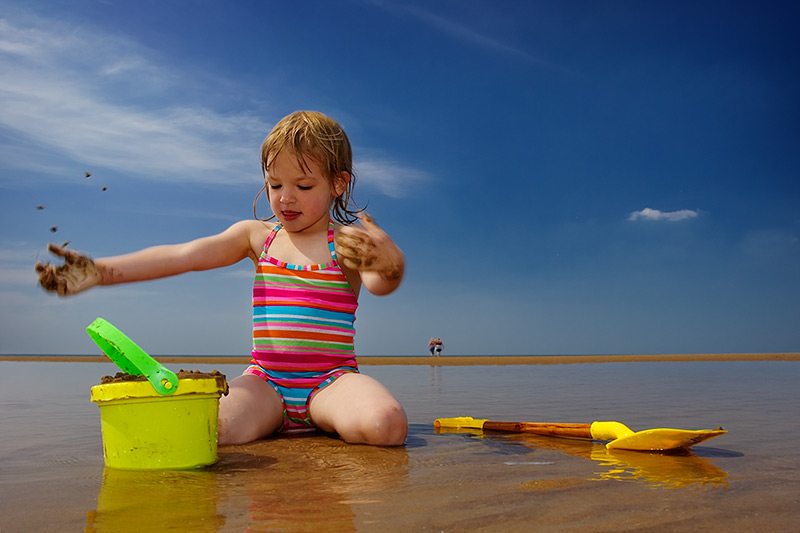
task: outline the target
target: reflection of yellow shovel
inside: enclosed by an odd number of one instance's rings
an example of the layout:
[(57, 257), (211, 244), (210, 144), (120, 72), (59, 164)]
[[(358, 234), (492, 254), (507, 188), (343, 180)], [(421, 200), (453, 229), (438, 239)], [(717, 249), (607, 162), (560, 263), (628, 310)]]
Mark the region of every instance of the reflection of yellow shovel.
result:
[(685, 430), (666, 428), (652, 429), (636, 432), (632, 431), (622, 423), (609, 421), (586, 424), (535, 423), (527, 422), (499, 422), (467, 417), (435, 419), (434, 428), (469, 428), (496, 431), (524, 433), (553, 436), (580, 438), (602, 441), (611, 441), (606, 444), (607, 449), (618, 449), (648, 451), (659, 451), (681, 449), (686, 449), (698, 443), (728, 432), (720, 428), (712, 430)]
[[(671, 451), (667, 454), (661, 453), (641, 453), (637, 451), (619, 450), (610, 450), (601, 444), (574, 439), (552, 439), (545, 436), (524, 433), (515, 435), (493, 435), (494, 438), (506, 440), (534, 449), (547, 449), (600, 462), (603, 468), (595, 472), (601, 479), (623, 481), (639, 481), (651, 486), (663, 488), (679, 488), (690, 487), (697, 484), (702, 486), (709, 485), (719, 488), (727, 488), (727, 473), (715, 466), (707, 459), (699, 457), (688, 450)], [(454, 428), (442, 426), (436, 432), (449, 433), (468, 433), (483, 437), (483, 431), (479, 429), (463, 428)]]
[(599, 473), (601, 478), (625, 481), (634, 479), (642, 481), (650, 485), (665, 488), (685, 488), (696, 484), (703, 485), (710, 485), (722, 488), (727, 487), (727, 474), (707, 460), (688, 452), (684, 455), (679, 454), (662, 455), (644, 454), (623, 450), (609, 450), (605, 448), (598, 447), (591, 450), (590, 458), (600, 463), (609, 470)]

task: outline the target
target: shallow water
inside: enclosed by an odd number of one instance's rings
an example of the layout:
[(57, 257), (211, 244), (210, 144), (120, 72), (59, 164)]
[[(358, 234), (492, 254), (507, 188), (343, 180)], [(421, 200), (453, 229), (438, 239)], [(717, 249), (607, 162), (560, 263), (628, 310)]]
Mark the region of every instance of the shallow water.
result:
[[(15, 362), (0, 361), (0, 531), (154, 531), (167, 529), (193, 531), (461, 531), (466, 530), (645, 531), (678, 530), (793, 531), (800, 522), (800, 461), (796, 449), (800, 436), (800, 401), (796, 392), (800, 362), (603, 363), (599, 364), (435, 367), (421, 366), (362, 366), (362, 371), (382, 381), (405, 404), (411, 428), (406, 446), (391, 449), (348, 445), (326, 436), (269, 439), (243, 446), (221, 448), (219, 463), (205, 470), (182, 472), (130, 472), (104, 468), (98, 409), (88, 398), (89, 388), (116, 368), (111, 364)], [(707, 429), (721, 425), (730, 433), (693, 447), (686, 456), (609, 451), (600, 443), (513, 434), (435, 433), (433, 419), (465, 415), (498, 420), (565, 422), (617, 420), (636, 430), (660, 427)], [(242, 371), (241, 365), (196, 366), (200, 370), (220, 369), (232, 379)]]

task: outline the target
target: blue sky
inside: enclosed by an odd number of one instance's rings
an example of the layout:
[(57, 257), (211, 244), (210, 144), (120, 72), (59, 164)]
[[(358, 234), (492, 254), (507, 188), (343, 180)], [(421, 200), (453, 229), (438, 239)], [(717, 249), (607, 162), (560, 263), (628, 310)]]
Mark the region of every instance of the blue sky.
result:
[(457, 0), (396, 2), (369, 0), (288, 2), (0, 1), (0, 353), (98, 353), (84, 329), (98, 315), (110, 320), (152, 354), (246, 355), (250, 348), (251, 263), (154, 282), (95, 289), (67, 300), (44, 294), (37, 286), (33, 265), (51, 240), (99, 257), (216, 233), (237, 220), (252, 217), (252, 200), (260, 185), (259, 146), (274, 122), (296, 109), (317, 109), (339, 120), (355, 147), (356, 198), (407, 253), (407, 276), (398, 292), (383, 298), (363, 294), (357, 320), (357, 352), (362, 355), (425, 355), (428, 337), (442, 336), (446, 355), (800, 352), (800, 88), (797, 27), (799, 9), (794, 2), (536, 2)]

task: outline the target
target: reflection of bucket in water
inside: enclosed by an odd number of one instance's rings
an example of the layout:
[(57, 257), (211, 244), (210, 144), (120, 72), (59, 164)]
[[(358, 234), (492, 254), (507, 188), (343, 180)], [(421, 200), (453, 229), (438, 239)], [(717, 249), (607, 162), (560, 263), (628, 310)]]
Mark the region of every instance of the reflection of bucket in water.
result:
[(130, 471), (106, 468), (103, 473), (103, 479), (98, 498), (96, 511), (88, 511), (86, 532), (111, 532), (115, 533), (169, 531), (218, 532), (225, 522), (225, 517), (217, 514), (217, 474), (207, 471)]
[(159, 395), (147, 381), (126, 381), (106, 383), (91, 387), (91, 398), (100, 408), (105, 465), (116, 468), (140, 470), (165, 469), (187, 469), (212, 464), (217, 460), (217, 433), (219, 396), (227, 391), (226, 379), (221, 375), (196, 379), (179, 379), (177, 390), (168, 396)]

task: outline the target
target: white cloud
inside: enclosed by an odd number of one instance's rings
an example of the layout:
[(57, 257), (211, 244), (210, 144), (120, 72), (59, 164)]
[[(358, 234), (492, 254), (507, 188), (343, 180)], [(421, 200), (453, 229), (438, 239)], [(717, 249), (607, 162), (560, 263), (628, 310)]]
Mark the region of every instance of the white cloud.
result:
[(529, 62), (551, 67), (555, 66), (521, 49), (472, 29), (451, 19), (433, 13), (425, 9), (397, 2), (391, 2), (383, 0), (368, 0), (369, 3), (395, 15), (407, 15), (460, 41), (523, 59)]
[(423, 171), (392, 162), (384, 159), (369, 157), (365, 159), (360, 159), (354, 163), (358, 186), (365, 185), (375, 188), (382, 193), (393, 198), (399, 198), (408, 194), (414, 186), (429, 179), (429, 175)]
[[(184, 73), (160, 64), (157, 54), (124, 37), (108, 34), (97, 28), (75, 28), (58, 21), (30, 18), (23, 23), (0, 18), (0, 129), (11, 133), (0, 149), (5, 165), (27, 170), (58, 172), (59, 166), (55, 153), (91, 168), (102, 167), (119, 171), (133, 177), (177, 182), (250, 183), (260, 181), (259, 146), (270, 127), (269, 122), (251, 112), (222, 113), (205, 104), (197, 104), (184, 94), (186, 86), (197, 88), (198, 80), (191, 72)], [(425, 172), (396, 164), (379, 156), (358, 161), (359, 178), (382, 193), (394, 197), (402, 197), (409, 184), (426, 178)]]
[[(196, 103), (185, 93), (187, 87), (195, 89), (197, 94), (218, 92), (203, 91), (197, 76), (162, 65), (156, 53), (122, 36), (107, 33), (99, 28), (76, 28), (58, 21), (30, 17), (23, 22), (0, 18), (0, 129), (9, 133), (0, 150), (5, 165), (25, 170), (58, 173), (60, 166), (56, 154), (91, 168), (104, 167), (134, 177), (175, 182), (236, 183), (260, 182), (259, 146), (272, 124), (254, 112), (222, 113), (207, 104)], [(358, 161), (357, 170), (363, 183), (391, 197), (401, 197), (409, 185), (427, 177), (425, 172), (394, 163), (386, 158), (368, 157)]]
[(687, 209), (669, 212), (663, 212), (657, 209), (645, 208), (639, 211), (632, 212), (628, 218), (629, 221), (636, 221), (641, 219), (645, 220), (674, 222), (694, 218), (698, 216), (699, 212), (696, 210), (689, 210)]
[[(84, 31), (51, 20), (31, 19), (26, 25), (0, 20), (0, 100), (0, 126), (25, 145), (26, 151), (55, 152), (81, 163), (115, 169), (135, 176), (174, 181), (212, 182), (224, 179), (230, 182), (246, 182), (258, 177), (258, 146), (268, 127), (266, 122), (248, 113), (226, 114), (174, 94), (193, 84), (181, 80), (181, 73), (166, 68), (149, 58), (152, 53), (133, 42), (95, 29)], [(5, 164), (30, 169), (29, 157), (5, 158)], [(12, 155), (15, 150), (4, 150), (3, 154)]]

